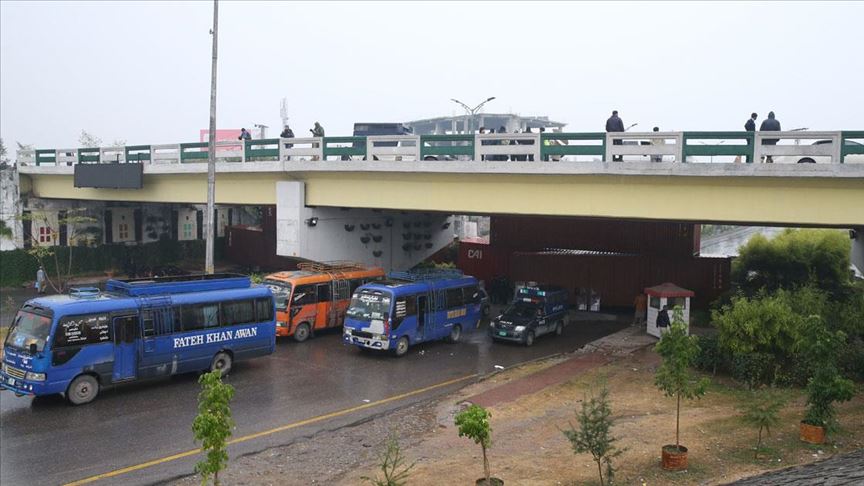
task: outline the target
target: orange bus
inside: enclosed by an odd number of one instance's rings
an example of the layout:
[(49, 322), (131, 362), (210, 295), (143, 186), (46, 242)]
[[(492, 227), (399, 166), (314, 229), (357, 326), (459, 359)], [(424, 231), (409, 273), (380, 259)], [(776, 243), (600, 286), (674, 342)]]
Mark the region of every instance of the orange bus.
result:
[(270, 288), (276, 301), (276, 335), (285, 337), (292, 336), (300, 343), (310, 337), (315, 330), (342, 326), (346, 311), (354, 291), (358, 287), (371, 281), (384, 279), (385, 271), (379, 267), (368, 267), (352, 262), (317, 262), (315, 263), (299, 263), (297, 271), (284, 271), (268, 275), (263, 282)]

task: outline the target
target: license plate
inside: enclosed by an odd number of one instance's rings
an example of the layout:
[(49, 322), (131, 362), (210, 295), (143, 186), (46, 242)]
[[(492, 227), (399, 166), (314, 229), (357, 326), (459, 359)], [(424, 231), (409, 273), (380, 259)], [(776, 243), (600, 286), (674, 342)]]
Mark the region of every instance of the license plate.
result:
[(505, 331), (499, 331), (499, 336), (507, 336), (507, 332)]

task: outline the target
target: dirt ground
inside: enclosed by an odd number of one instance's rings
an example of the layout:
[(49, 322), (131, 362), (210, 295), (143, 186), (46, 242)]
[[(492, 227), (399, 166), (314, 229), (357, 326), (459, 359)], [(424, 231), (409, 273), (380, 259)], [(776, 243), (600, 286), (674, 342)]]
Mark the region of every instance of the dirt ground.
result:
[[(492, 407), (493, 446), (488, 454), (493, 474), (509, 485), (575, 485), (598, 484), (596, 465), (588, 454), (575, 455), (560, 430), (575, 420), (575, 412), (583, 398), (604, 383), (609, 387), (615, 425), (612, 432), (626, 450), (617, 460), (616, 484), (637, 485), (694, 484), (721, 484), (760, 472), (826, 458), (833, 454), (864, 447), (864, 397), (860, 394), (852, 401), (838, 406), (842, 430), (830, 437), (831, 445), (811, 446), (798, 441), (798, 422), (803, 413), (804, 397), (800, 390), (792, 391), (781, 424), (765, 442), (767, 447), (756, 460), (753, 456), (756, 432), (741, 423), (736, 406), (743, 393), (729, 380), (715, 379), (708, 394), (700, 400), (682, 403), (681, 443), (689, 448), (689, 470), (670, 474), (659, 467), (660, 447), (675, 440), (675, 403), (653, 387), (653, 373), (660, 359), (647, 347), (625, 356), (617, 356), (614, 362), (579, 375), (562, 384)], [(457, 436), (452, 417), (464, 404), (464, 400), (485, 390), (560, 362), (561, 358), (531, 364), (499, 374), (439, 400), (406, 407), (388, 415), (334, 431), (324, 432), (284, 446), (231, 460), (229, 468), (222, 474), (223, 484), (300, 484), (361, 485), (361, 476), (375, 476), (378, 455), (390, 430), (397, 429), (404, 455), (416, 462), (407, 484), (418, 485), (471, 484), (482, 475), (481, 449), (471, 441)], [(183, 485), (198, 484), (198, 477), (187, 477), (176, 482)]]

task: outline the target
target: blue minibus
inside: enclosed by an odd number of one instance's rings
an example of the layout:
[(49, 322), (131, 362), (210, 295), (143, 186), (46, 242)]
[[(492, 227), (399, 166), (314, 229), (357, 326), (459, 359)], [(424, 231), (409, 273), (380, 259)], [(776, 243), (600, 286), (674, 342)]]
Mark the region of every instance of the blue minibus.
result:
[(481, 318), (481, 295), (476, 278), (463, 275), (460, 271), (446, 269), (412, 272), (391, 272), (386, 280), (365, 284), (354, 292), (344, 323), (343, 342), (363, 349), (390, 350), (397, 356), (404, 356), (411, 345), (427, 341), (445, 339), (451, 342), (458, 342), (463, 332), (476, 329)]
[(104, 292), (96, 288), (72, 289), (69, 294), (34, 298), (25, 303), (15, 317), (5, 341), (1, 356), (0, 386), (19, 395), (42, 395), (64, 393), (70, 404), (79, 405), (92, 401), (103, 387), (155, 377), (218, 369), (227, 374), (235, 361), (273, 353), (275, 349), (275, 311), (274, 300), (268, 286), (252, 285), (247, 275), (217, 274), (107, 281)]

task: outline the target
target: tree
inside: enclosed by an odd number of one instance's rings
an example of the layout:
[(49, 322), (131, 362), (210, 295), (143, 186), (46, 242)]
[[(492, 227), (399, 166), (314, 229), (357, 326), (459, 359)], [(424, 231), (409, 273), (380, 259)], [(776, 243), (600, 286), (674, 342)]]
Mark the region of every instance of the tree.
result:
[(837, 367), (837, 351), (845, 340), (845, 334), (840, 331), (833, 332), (827, 329), (822, 319), (817, 316), (809, 316), (804, 326), (800, 343), (801, 348), (814, 367), (814, 371), (807, 384), (807, 408), (804, 419), (805, 423), (816, 426), (820, 426), (829, 431), (836, 429), (836, 412), (834, 406), (834, 402), (848, 401), (854, 396), (855, 388), (854, 382), (843, 377)]
[(223, 383), (221, 379), (221, 370), (214, 371), (202, 374), (199, 379), (202, 389), (199, 395), (198, 415), (194, 419), (192, 426), (195, 441), (202, 444), (201, 449), (206, 452), (206, 457), (196, 465), (196, 471), (202, 475), (202, 484), (206, 484), (212, 474), (214, 486), (219, 486), (219, 472), (226, 467), (228, 459), (226, 448), (234, 423), (231, 415), (230, 404), (235, 392), (234, 388), (230, 385)]
[(376, 476), (375, 478), (361, 477), (361, 479), (370, 483), (376, 486), (405, 486), (409, 473), (416, 463), (406, 464), (406, 458), (402, 454), (400, 445), (398, 441), (398, 437), (395, 431), (391, 431), (385, 446), (384, 451), (380, 454), (379, 459), (380, 463), (379, 467), (384, 477), (380, 479)]
[(738, 257), (733, 263), (731, 280), (735, 286), (747, 296), (755, 296), (760, 290), (773, 291), (780, 288), (791, 290), (812, 283), (818, 283), (819, 287), (831, 293), (837, 292), (850, 282), (850, 240), (843, 232), (835, 230), (787, 229), (770, 240), (761, 235), (756, 235), (740, 248)]
[(758, 428), (758, 438), (753, 458), (757, 458), (761, 448), (762, 434), (764, 429), (770, 437), (770, 428), (779, 423), (779, 413), (785, 404), (785, 397), (774, 391), (755, 391), (749, 393), (745, 401), (739, 408), (742, 415), (742, 420), (747, 424)]
[(84, 148), (97, 148), (101, 147), (102, 143), (102, 139), (97, 136), (90, 133), (82, 129), (79, 138), (79, 145)]
[[(83, 209), (71, 209), (58, 214), (56, 226), (50, 221), (46, 212), (32, 212), (22, 215), (20, 219), (40, 222), (43, 228), (48, 228), (48, 239), (54, 244), (45, 247), (39, 239), (39, 235), (29, 234), (33, 244), (26, 252), (38, 261), (39, 265), (47, 269), (47, 261), (52, 259), (56, 277), (53, 281), (46, 270), (46, 280), (57, 293), (64, 293), (73, 272), (73, 243), (82, 243), (95, 233), (100, 233), (99, 229), (88, 224), (98, 222), (95, 218), (86, 216)], [(59, 238), (61, 225), (66, 227), (68, 249), (65, 269), (59, 260), (59, 256), (56, 248)]]
[(662, 363), (655, 373), (655, 385), (668, 397), (676, 397), (676, 450), (680, 453), (680, 407), (682, 398), (689, 399), (699, 398), (705, 394), (709, 381), (705, 378), (698, 379), (690, 367), (700, 351), (696, 337), (688, 336), (686, 326), (680, 306), (676, 306), (673, 315), (673, 321), (670, 327), (662, 336), (655, 349), (662, 358)]
[(0, 220), (0, 238), (4, 238), (11, 239), (14, 237), (13, 230), (7, 225), (5, 221)]
[[(623, 453), (623, 450), (617, 448), (614, 444), (618, 439), (613, 437), (610, 430), (613, 424), (611, 417), (611, 408), (608, 397), (608, 389), (604, 387), (598, 396), (583, 400), (580, 412), (576, 413), (580, 428), (576, 429), (571, 422), (569, 430), (561, 430), (571, 443), (574, 453), (579, 454), (589, 452), (597, 465), (601, 486), (612, 483), (614, 479), (613, 459)], [(604, 463), (606, 467), (606, 482), (604, 483), (603, 467)]]
[(0, 168), (5, 168), (7, 165), (9, 161), (7, 154), (7, 150), (4, 143), (2, 138), (0, 138)]
[(480, 406), (476, 405), (472, 405), (455, 416), (455, 424), (458, 428), (458, 437), (468, 437), (481, 446), (483, 456), (484, 474), (487, 486), (492, 486), (489, 463), (487, 455), (487, 449), (491, 447), (491, 427), (489, 422), (491, 415), (487, 410)]

